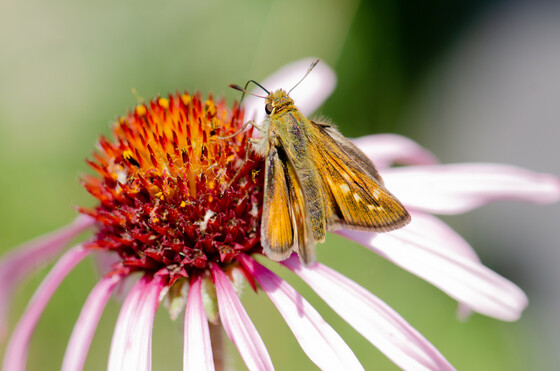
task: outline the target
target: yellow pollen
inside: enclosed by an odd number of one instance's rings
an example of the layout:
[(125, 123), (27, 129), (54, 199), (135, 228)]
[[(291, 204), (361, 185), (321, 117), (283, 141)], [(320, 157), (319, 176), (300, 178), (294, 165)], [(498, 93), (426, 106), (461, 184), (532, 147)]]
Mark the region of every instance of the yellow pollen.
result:
[(147, 110), (145, 106), (143, 105), (138, 105), (136, 108), (136, 113), (140, 116), (144, 116), (146, 114)]
[(255, 181), (255, 179), (258, 174), (259, 174), (260, 170), (261, 169), (256, 169), (258, 170), (252, 170), (252, 179), (254, 183)]
[(169, 108), (169, 103), (168, 99), (164, 98), (159, 98), (158, 103), (162, 108), (167, 109)]
[(187, 94), (183, 94), (181, 97), (181, 99), (184, 105), (187, 106), (189, 105), (191, 101), (191, 97)]
[(187, 205), (185, 201), (182, 201), (180, 205), (181, 208), (183, 208)]
[(205, 109), (211, 116), (215, 116), (217, 112), (217, 109), (215, 103), (211, 100), (207, 100), (205, 103)]
[(123, 158), (128, 161), (129, 160), (134, 157), (134, 156), (131, 150), (125, 150), (122, 154)]
[(219, 119), (215, 118), (213, 118), (210, 125), (211, 131), (216, 131), (221, 125), (221, 123)]

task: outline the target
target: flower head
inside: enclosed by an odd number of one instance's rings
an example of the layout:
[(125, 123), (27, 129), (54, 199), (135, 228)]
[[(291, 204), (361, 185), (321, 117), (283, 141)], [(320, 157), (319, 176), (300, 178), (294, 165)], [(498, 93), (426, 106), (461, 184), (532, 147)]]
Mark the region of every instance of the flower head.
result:
[[(41, 313), (62, 280), (86, 255), (109, 251), (116, 258), (109, 271), (92, 290), (74, 327), (63, 362), (63, 370), (81, 369), (102, 310), (118, 283), (140, 277), (126, 295), (113, 334), (108, 365), (109, 370), (151, 370), (151, 345), (154, 316), (163, 297), (168, 304), (172, 318), (185, 309), (184, 369), (215, 369), (208, 322), (220, 323), (250, 370), (269, 370), (274, 367), (264, 344), (239, 299), (236, 288), (241, 278), (266, 293), (280, 312), (308, 357), (322, 369), (362, 369), (358, 360), (342, 339), (292, 286), (253, 258), (262, 254), (259, 232), (263, 183), (263, 160), (254, 155), (245, 159), (251, 132), (237, 132), (244, 122), (243, 110), (235, 105), (230, 110), (224, 102), (184, 93), (141, 104), (113, 126), (114, 139), (100, 138), (97, 152), (89, 163), (97, 174), (83, 177), (84, 186), (99, 202), (95, 208), (79, 210), (83, 213), (72, 224), (20, 247), (0, 261), (0, 336), (6, 332), (5, 321), (10, 294), (21, 279), (33, 271), (38, 263), (51, 258), (84, 229), (94, 229), (94, 236), (72, 248), (60, 258), (36, 292), (12, 334), (4, 360), (4, 370), (24, 370), (31, 336)], [(457, 213), (467, 211), (494, 199), (511, 198), (539, 202), (554, 202), (560, 199), (560, 181), (555, 177), (497, 164), (439, 165), (432, 154), (404, 137), (379, 134), (354, 141), (377, 165), (388, 187), (410, 210), (413, 222), (399, 231), (377, 234), (343, 230), (339, 232), (437, 286), (460, 302), (463, 315), (472, 310), (504, 320), (516, 320), (528, 302), (525, 295), (517, 286), (482, 265), (468, 243), (430, 213)], [(395, 363), (403, 369), (446, 370), (454, 367), (421, 335), (385, 303), (354, 282), (320, 263), (304, 268), (294, 256), (280, 263), (303, 279), (337, 313)], [(323, 64), (299, 88), (296, 103), (304, 114), (317, 107), (334, 86), (334, 74)], [(285, 68), (280, 75), (306, 70), (308, 59)], [(262, 83), (270, 89), (277, 88), (278, 75)], [(251, 118), (257, 116), (250, 100), (245, 108)], [(310, 93), (307, 89), (322, 91), (322, 95)], [(394, 163), (410, 165), (391, 169)]]
[(113, 273), (125, 275), (138, 271), (163, 276), (170, 287), (179, 279), (208, 273), (211, 263), (226, 266), (236, 260), (237, 254), (257, 252), (261, 249), (258, 244), (259, 211), (262, 203), (262, 160), (253, 156), (244, 162), (250, 132), (242, 132), (227, 140), (222, 138), (234, 134), (243, 125), (243, 115), (238, 106), (228, 110), (224, 101), (216, 102), (211, 97), (204, 102), (199, 95), (184, 93), (154, 100), (147, 104), (138, 105), (133, 112), (120, 119), (113, 129), (114, 139), (110, 141), (102, 137), (98, 143), (99, 151), (89, 163), (98, 176), (86, 176), (83, 181), (85, 188), (100, 201), (95, 210), (81, 209), (82, 212), (96, 219), (98, 226), (95, 238), (87, 244), (87, 248), (115, 251), (121, 259)]

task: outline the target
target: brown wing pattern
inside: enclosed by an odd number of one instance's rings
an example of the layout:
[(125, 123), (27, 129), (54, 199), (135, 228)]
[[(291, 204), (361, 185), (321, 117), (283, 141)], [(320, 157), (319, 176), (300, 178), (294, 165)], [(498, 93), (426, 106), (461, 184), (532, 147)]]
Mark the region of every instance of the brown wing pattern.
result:
[(297, 244), (294, 245), (294, 251), (298, 252), (301, 261), (305, 264), (311, 264), (315, 258), (315, 243), (311, 229), (311, 223), (309, 219), (307, 206), (303, 190), (299, 181), (299, 178), (294, 168), (289, 161), (286, 161), (288, 180), (288, 188), (290, 193), (292, 218), (296, 230)]
[(341, 148), (358, 163), (358, 165), (366, 171), (376, 180), (383, 185), (383, 181), (374, 165), (364, 153), (356, 146), (350, 141), (341, 134), (336, 128), (331, 125), (325, 123), (317, 122), (312, 121), (312, 123), (319, 127), (324, 129)]
[[(330, 195), (332, 204), (331, 209), (334, 214), (329, 216), (330, 230), (336, 229), (340, 227), (381, 232), (393, 230), (403, 226), (409, 222), (410, 216), (400, 202), (377, 180), (378, 174), (371, 174), (371, 168), (375, 169), (369, 160), (352, 144), (340, 134), (334, 138), (322, 126), (314, 123), (315, 133), (318, 137), (318, 143), (328, 144), (314, 149), (319, 152), (314, 158), (318, 159), (317, 166), (323, 170), (325, 188)], [(323, 152), (322, 148), (330, 149)], [(369, 163), (369, 167), (363, 163)]]

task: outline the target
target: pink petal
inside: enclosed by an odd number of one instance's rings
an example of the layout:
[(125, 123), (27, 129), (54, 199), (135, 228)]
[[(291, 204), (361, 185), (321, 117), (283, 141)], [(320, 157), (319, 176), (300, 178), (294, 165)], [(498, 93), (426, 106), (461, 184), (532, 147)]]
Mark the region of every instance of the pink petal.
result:
[(6, 349), (3, 367), (3, 371), (17, 371), (26, 369), (26, 362), (30, 339), (37, 323), (44, 309), (52, 296), (60, 284), (73, 268), (87, 256), (90, 250), (85, 249), (82, 245), (77, 245), (69, 250), (61, 257), (42, 282), (36, 291), (20, 319), (14, 331)]
[(421, 233), (431, 239), (431, 243), (436, 248), (445, 251), (451, 251), (477, 263), (481, 262), (475, 251), (466, 240), (465, 240), (448, 225), (438, 218), (432, 215), (419, 212), (410, 212), (411, 216), (415, 223), (409, 228)]
[(184, 371), (191, 370), (215, 370), (214, 364), (208, 322), (202, 300), (201, 291), (201, 278), (195, 278), (192, 282), (187, 298), (187, 302), (185, 314), (185, 323), (184, 342), (183, 365)]
[(396, 264), (436, 286), (453, 298), (480, 313), (507, 321), (517, 320), (526, 306), (528, 301), (523, 291), (514, 284), (481, 264), (462, 246), (465, 242), (457, 236), (453, 237), (453, 232), (449, 229), (444, 231), (441, 225), (426, 217), (421, 217), (415, 214), (410, 224), (401, 229), (388, 233), (377, 234), (344, 230), (336, 232), (363, 245)]
[(77, 321), (75, 325), (65, 353), (62, 369), (63, 371), (82, 370), (85, 362), (92, 339), (96, 328), (104, 308), (116, 285), (123, 278), (118, 275), (112, 275), (102, 278), (90, 293)]
[(112, 338), (111, 348), (109, 357), (108, 370), (118, 371), (124, 368), (125, 355), (132, 346), (131, 343), (133, 340), (130, 336), (133, 319), (136, 310), (141, 300), (141, 296), (146, 291), (147, 278), (143, 277), (134, 285), (125, 299), (120, 311)]
[(75, 237), (85, 229), (93, 225), (94, 219), (88, 216), (79, 215), (71, 224), (45, 235), (41, 236), (14, 249), (0, 260), (0, 342), (4, 339), (7, 334), (7, 326), (8, 306), (11, 301), (11, 295), (20, 282), (32, 272), (40, 268), (52, 259)]
[[(480, 260), (476, 253), (468, 243), (458, 234), (446, 224), (436, 217), (428, 214), (417, 212), (411, 212), (411, 216), (415, 223), (414, 228), (421, 231), (429, 231), (429, 235), (434, 241), (434, 245), (445, 250), (451, 250), (465, 258), (480, 264)], [(459, 303), (457, 311), (457, 317), (461, 320), (466, 320), (472, 313), (472, 309), (464, 303)]]
[(219, 311), (224, 330), (236, 346), (248, 369), (256, 371), (274, 370), (271, 359), (261, 338), (247, 314), (235, 292), (233, 287), (227, 276), (216, 265), (212, 265), (212, 272), (216, 289)]
[(152, 278), (144, 275), (140, 280), (133, 288), (124, 303), (118, 318), (111, 346), (108, 369), (113, 371), (126, 370), (151, 370), (151, 344), (153, 323), (155, 314), (159, 305), (159, 299), (161, 291), (165, 285), (162, 279), (157, 276)]
[[(332, 93), (336, 84), (336, 76), (333, 70), (322, 60), (313, 70), (290, 94), (290, 95), (298, 109), (306, 116), (314, 112)], [(316, 58), (305, 58), (286, 65), (261, 82), (259, 81), (268, 91), (272, 92), (278, 89), (284, 89), (287, 93), (304, 75), (311, 63)], [(245, 116), (247, 120), (252, 119), (257, 123), (261, 123), (265, 117), (265, 106), (264, 99), (246, 95), (244, 102), (245, 112)], [(267, 95), (261, 88), (254, 88), (253, 93), (260, 95)]]
[(322, 370), (359, 370), (363, 368), (353, 352), (338, 334), (327, 324), (316, 310), (292, 287), (278, 276), (248, 256), (240, 255), (242, 264), (255, 279), (277, 308), (296, 337), (301, 347), (313, 362)]
[(452, 165), (417, 166), (386, 169), (382, 174), (387, 188), (401, 200), (405, 206), (427, 212), (433, 213), (450, 214), (466, 212), (491, 201), (503, 199), (511, 199), (541, 203), (550, 203), (560, 201), (560, 179), (551, 175), (533, 172), (520, 168), (506, 165), (486, 164), (454, 164)]
[(374, 163), (379, 169), (383, 169), (395, 164), (412, 165), (425, 165), (438, 163), (436, 157), (429, 151), (410, 139), (396, 134), (377, 134), (351, 139)]
[(441, 355), (435, 347), (412, 327), (397, 313), (379, 299), (359, 285), (329, 268), (320, 264), (316, 263), (310, 267), (303, 267), (297, 259), (293, 257), (282, 262), (300, 277), (336, 312), (397, 365), (403, 369), (418, 370), (454, 370), (453, 366)]

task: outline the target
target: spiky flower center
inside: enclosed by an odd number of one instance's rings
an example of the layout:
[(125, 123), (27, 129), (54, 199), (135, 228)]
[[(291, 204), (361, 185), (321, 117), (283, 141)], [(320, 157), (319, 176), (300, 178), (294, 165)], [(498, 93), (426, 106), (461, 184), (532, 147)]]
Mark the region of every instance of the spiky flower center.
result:
[(243, 125), (243, 113), (236, 104), (230, 111), (224, 101), (216, 102), (211, 97), (203, 103), (199, 95), (184, 93), (153, 100), (148, 104), (138, 105), (134, 111), (119, 119), (113, 129), (114, 141), (101, 137), (98, 143), (98, 151), (88, 163), (99, 176), (85, 176), (82, 181), (86, 189), (101, 202), (95, 209), (80, 209), (99, 221), (99, 229), (90, 247), (116, 251), (122, 260), (115, 269), (125, 274), (138, 270), (168, 275), (171, 284), (178, 278), (204, 273), (211, 262), (222, 265), (230, 264), (240, 252), (260, 251), (259, 232), (263, 182), (262, 160), (252, 157), (244, 161), (250, 132), (243, 132), (231, 138), (222, 138), (235, 133)]

